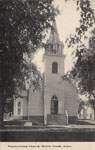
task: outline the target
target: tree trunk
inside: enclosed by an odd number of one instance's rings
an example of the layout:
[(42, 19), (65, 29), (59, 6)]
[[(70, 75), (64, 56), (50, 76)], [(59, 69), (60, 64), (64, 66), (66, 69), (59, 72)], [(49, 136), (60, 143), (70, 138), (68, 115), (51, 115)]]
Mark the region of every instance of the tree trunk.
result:
[(2, 87), (2, 79), (1, 68), (2, 70), (1, 65), (2, 67), (1, 62), (1, 58), (0, 60), (0, 130), (3, 126), (3, 121), (4, 107), (4, 101)]
[(0, 90), (0, 129), (4, 127), (3, 120), (4, 108), (4, 103), (3, 98), (1, 94), (2, 94)]
[(95, 92), (92, 93), (94, 99), (93, 102), (92, 107), (93, 105), (94, 113), (94, 121), (95, 119)]
[(94, 109), (94, 121), (95, 119), (95, 107)]

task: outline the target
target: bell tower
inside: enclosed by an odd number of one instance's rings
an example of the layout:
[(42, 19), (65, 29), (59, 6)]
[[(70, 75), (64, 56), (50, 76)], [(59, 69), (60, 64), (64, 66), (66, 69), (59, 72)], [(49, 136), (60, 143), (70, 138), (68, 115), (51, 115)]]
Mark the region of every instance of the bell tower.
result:
[(57, 114), (55, 115), (62, 114), (63, 112), (64, 106), (63, 102), (64, 103), (62, 95), (61, 95), (63, 91), (62, 92), (62, 88), (60, 84), (62, 80), (61, 78), (64, 74), (64, 61), (65, 55), (63, 54), (63, 50), (64, 46), (62, 42), (60, 41), (59, 36), (55, 19), (54, 19), (52, 23), (52, 26), (49, 38), (46, 45), (44, 57), (45, 70), (44, 77), (44, 123), (47, 124), (48, 122), (48, 115), (53, 114)]
[(62, 42), (60, 41), (58, 32), (55, 19), (54, 19), (52, 23), (52, 26), (49, 39), (47, 42), (45, 51), (45, 55), (60, 56), (64, 55), (63, 54), (63, 48), (64, 46)]

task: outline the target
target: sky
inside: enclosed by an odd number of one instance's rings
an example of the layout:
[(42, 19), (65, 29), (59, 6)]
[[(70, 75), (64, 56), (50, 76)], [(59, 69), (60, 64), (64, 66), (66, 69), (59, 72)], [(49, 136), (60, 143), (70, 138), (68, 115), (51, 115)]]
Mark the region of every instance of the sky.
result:
[[(58, 7), (60, 11), (60, 16), (59, 14), (56, 18), (56, 22), (58, 30), (60, 40), (64, 43), (64, 48), (63, 53), (66, 54), (65, 63), (65, 74), (68, 71), (70, 71), (73, 65), (73, 60), (74, 62), (73, 56), (71, 55), (73, 51), (75, 51), (74, 49), (70, 48), (68, 49), (65, 43), (66, 38), (69, 37), (70, 34), (74, 34), (75, 32), (76, 27), (80, 26), (79, 25), (80, 13), (79, 11), (76, 11), (76, 1), (70, 0), (69, 1), (65, 3), (65, 0), (55, 0), (54, 3), (55, 7)], [(34, 59), (34, 63), (35, 62), (42, 73), (44, 72), (44, 65), (42, 61), (42, 57), (44, 52), (45, 51), (40, 49), (36, 54)], [(91, 0), (91, 1), (95, 3), (94, 0)]]

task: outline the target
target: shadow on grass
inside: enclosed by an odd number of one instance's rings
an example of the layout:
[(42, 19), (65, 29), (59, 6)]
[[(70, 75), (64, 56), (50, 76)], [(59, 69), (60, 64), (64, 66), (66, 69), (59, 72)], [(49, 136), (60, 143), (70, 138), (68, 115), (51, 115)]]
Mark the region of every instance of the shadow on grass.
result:
[(25, 132), (24, 131), (22, 132), (2, 132), (1, 135), (1, 141), (4, 142), (34, 142), (32, 141), (39, 142), (60, 142), (64, 141), (69, 142), (69, 141), (76, 142), (91, 141), (89, 142), (94, 141), (95, 141), (95, 132), (84, 132), (86, 133), (82, 132), (56, 132), (57, 131), (53, 132), (42, 132), (38, 131), (40, 132), (36, 131), (38, 132), (29, 131)]

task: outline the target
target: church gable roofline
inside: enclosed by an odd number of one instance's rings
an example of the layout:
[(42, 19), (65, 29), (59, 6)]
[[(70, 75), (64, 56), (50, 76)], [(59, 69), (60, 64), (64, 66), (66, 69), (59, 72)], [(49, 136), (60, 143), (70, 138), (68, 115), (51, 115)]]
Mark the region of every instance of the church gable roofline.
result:
[(70, 85), (71, 83), (71, 85), (75, 90), (78, 94), (78, 91), (75, 85), (70, 79), (65, 76), (62, 77), (62, 82), (65, 83), (63, 82), (68, 82)]

